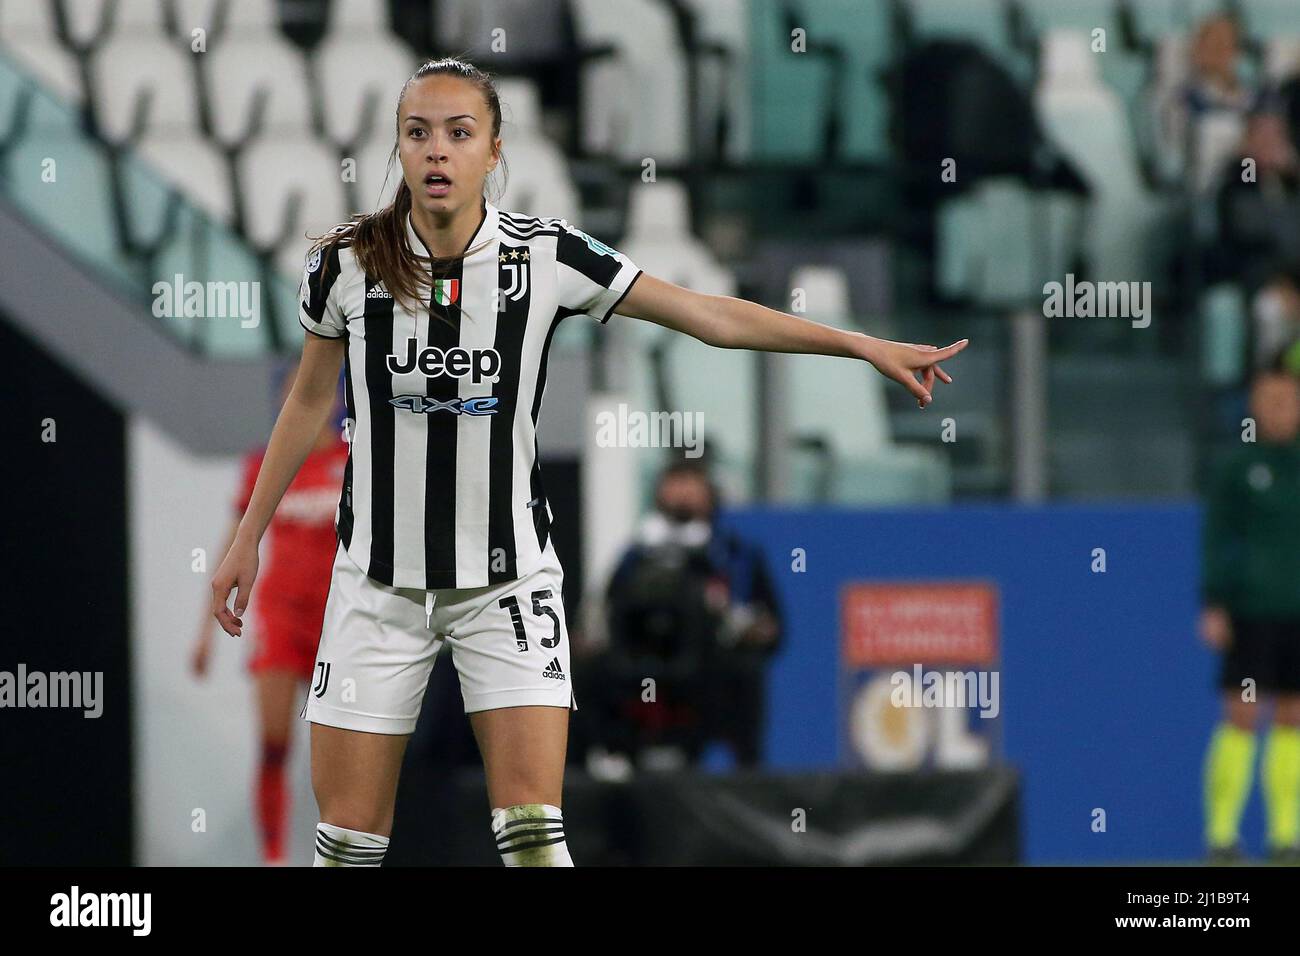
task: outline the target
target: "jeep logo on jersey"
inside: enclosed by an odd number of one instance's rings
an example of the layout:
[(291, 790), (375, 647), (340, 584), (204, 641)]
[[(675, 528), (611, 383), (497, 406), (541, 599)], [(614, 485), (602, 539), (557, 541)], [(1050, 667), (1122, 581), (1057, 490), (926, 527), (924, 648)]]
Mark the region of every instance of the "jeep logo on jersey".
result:
[(430, 413), (438, 411), (449, 411), (457, 415), (463, 414), (474, 416), (495, 415), (497, 411), (498, 397), (494, 396), (475, 397), (464, 399), (457, 397), (445, 401), (422, 395), (404, 394), (388, 399), (391, 405), (414, 412)]
[(417, 339), (408, 337), (405, 359), (391, 353), (387, 358), (387, 367), (393, 374), (406, 374), (416, 370), (430, 378), (446, 375), (457, 378), (469, 376), (475, 385), (485, 380), (495, 380), (502, 363), (500, 354), (494, 349), (468, 349), (454, 347), (445, 351), (436, 347), (426, 347), (417, 351)]

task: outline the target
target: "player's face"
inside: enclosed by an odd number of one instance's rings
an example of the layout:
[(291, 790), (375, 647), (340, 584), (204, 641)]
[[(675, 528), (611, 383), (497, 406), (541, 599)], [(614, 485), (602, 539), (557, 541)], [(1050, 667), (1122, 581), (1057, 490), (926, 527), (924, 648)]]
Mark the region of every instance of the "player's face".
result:
[(432, 214), (451, 214), (468, 204), (477, 207), (483, 193), (484, 180), (497, 163), (500, 140), (492, 138), (493, 116), (483, 95), (472, 83), (458, 77), (436, 75), (416, 81), (407, 90), (399, 111), (398, 152), (405, 180), (414, 202)]
[(1259, 437), (1273, 441), (1287, 441), (1293, 439), (1300, 431), (1300, 382), (1288, 375), (1269, 375), (1257, 382), (1252, 391), (1251, 411), (1258, 425)]

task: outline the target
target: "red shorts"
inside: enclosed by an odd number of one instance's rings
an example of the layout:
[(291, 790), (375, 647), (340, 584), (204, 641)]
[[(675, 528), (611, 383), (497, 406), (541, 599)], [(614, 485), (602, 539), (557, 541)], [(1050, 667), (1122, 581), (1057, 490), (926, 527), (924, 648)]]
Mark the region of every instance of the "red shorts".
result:
[(319, 599), (293, 600), (281, 599), (263, 604), (255, 610), (252, 632), (253, 648), (247, 667), (251, 673), (279, 670), (289, 671), (308, 681), (314, 670), (316, 653), (322, 630), (325, 600), (323, 594)]

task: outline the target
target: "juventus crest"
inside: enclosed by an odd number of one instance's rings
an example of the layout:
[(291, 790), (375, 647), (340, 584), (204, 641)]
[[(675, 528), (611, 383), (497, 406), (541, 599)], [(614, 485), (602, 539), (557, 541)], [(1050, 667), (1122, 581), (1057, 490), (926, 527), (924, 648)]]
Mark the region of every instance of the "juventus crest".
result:
[(530, 283), (530, 251), (528, 246), (513, 247), (502, 243), (498, 257), (499, 269), (499, 291), (501, 296), (500, 307), (504, 308), (506, 302), (515, 302), (524, 299), (528, 294)]

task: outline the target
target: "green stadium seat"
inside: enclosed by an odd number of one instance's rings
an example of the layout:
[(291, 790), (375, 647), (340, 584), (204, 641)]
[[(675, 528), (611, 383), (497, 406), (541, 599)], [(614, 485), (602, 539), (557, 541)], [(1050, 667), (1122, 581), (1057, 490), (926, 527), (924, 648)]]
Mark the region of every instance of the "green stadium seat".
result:
[[(789, 5), (771, 0), (756, 0), (751, 7), (752, 32), (751, 77), (753, 82), (755, 154), (761, 158), (813, 162), (821, 159), (829, 109), (840, 109), (843, 158), (854, 160), (880, 160), (887, 155), (888, 96), (874, 79), (889, 63), (893, 51), (891, 10), (887, 0), (817, 0)], [(838, 49), (844, 58), (844, 102), (832, 102), (832, 66), (814, 53), (792, 53), (787, 10), (791, 12), (793, 25), (806, 30), (810, 50), (824, 43)]]
[(1233, 284), (1221, 284), (1206, 291), (1202, 297), (1200, 307), (1202, 354), (1202, 379), (1207, 386), (1227, 387), (1240, 383), (1244, 372), (1243, 366), (1246, 340), (1249, 334), (1246, 302), (1241, 288)]
[(1257, 41), (1263, 42), (1282, 36), (1293, 36), (1300, 35), (1300, 5), (1294, 0), (1246, 0), (1241, 7), (1241, 21), (1246, 35)]
[(935, 39), (962, 40), (978, 43), (986, 49), (1001, 56), (1010, 54), (1013, 48), (1006, 3), (1002, 0), (965, 0), (955, 3), (951, 0), (906, 0), (905, 8), (909, 15), (913, 38), (920, 41)]

